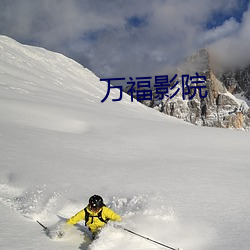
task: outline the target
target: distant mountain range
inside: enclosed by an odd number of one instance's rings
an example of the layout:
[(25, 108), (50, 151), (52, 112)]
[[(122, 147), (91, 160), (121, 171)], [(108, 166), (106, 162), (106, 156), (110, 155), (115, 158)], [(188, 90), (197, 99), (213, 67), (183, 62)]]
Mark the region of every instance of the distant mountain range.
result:
[[(208, 50), (204, 49), (187, 58), (176, 70), (177, 77), (170, 85), (168, 96), (165, 96), (161, 101), (157, 97), (156, 88), (153, 88), (153, 99), (152, 100), (141, 101), (146, 105), (166, 114), (173, 116), (194, 124), (198, 125), (214, 127), (230, 128), (248, 130), (250, 127), (250, 110), (249, 106), (250, 102), (250, 67), (234, 69), (229, 69), (222, 71), (212, 61)], [(207, 96), (204, 98), (200, 98), (199, 88), (196, 88), (196, 94), (192, 98), (195, 86), (203, 85), (198, 83), (191, 83), (190, 78), (187, 86), (186, 84), (182, 90), (182, 75), (196, 76), (196, 72), (200, 76), (205, 76), (206, 80), (203, 84), (206, 88), (201, 89), (202, 93), (207, 90)], [(188, 93), (188, 86), (192, 86), (190, 93), (183, 96), (183, 92)], [(177, 83), (179, 88), (178, 94), (174, 95), (176, 93)], [(123, 91), (127, 92), (128, 88)]]

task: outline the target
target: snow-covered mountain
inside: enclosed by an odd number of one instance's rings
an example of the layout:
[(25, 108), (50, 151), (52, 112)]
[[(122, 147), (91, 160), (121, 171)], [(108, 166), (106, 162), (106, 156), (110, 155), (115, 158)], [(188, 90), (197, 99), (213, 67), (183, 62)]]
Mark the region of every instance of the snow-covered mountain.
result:
[(96, 193), (102, 195), (106, 204), (122, 216), (123, 226), (138, 233), (173, 247), (181, 247), (185, 250), (210, 250), (214, 249), (227, 250), (248, 250), (250, 245), (249, 233), (250, 203), (249, 199), (250, 191), (249, 151), (250, 135), (241, 131), (207, 128), (191, 125), (173, 117), (167, 116), (138, 102), (131, 102), (129, 96), (123, 95), (121, 102), (112, 102), (111, 99), (119, 97), (119, 91), (113, 88), (107, 101), (100, 103), (107, 91), (107, 86), (91, 72), (65, 56), (39, 48), (22, 45), (8, 37), (0, 36), (0, 194), (1, 228), (0, 249), (71, 249), (110, 250), (163, 249), (151, 242), (109, 225), (102, 232), (97, 240), (92, 243), (84, 235), (84, 223), (67, 231), (64, 238), (52, 240), (45, 235), (40, 226), (36, 223), (37, 219), (52, 228), (59, 219), (57, 215), (67, 218), (79, 211), (87, 204), (89, 196)]
[(217, 75), (218, 79), (224, 83), (226, 87), (229, 92), (235, 95), (237, 95), (241, 98), (245, 98), (246, 102), (250, 105), (250, 65), (246, 67), (240, 67), (236, 69), (224, 70), (224, 72), (218, 72)]
[[(157, 99), (156, 87), (153, 91), (153, 101), (142, 101), (145, 105), (156, 109), (165, 114), (176, 117), (193, 124), (212, 127), (216, 127), (240, 129), (249, 130), (250, 126), (250, 120), (249, 95), (250, 87), (249, 68), (243, 69), (242, 70), (218, 71), (218, 65), (215, 65), (208, 50), (203, 49), (189, 57), (178, 67), (177, 72), (178, 77), (171, 84), (168, 95), (162, 100)], [(201, 98), (199, 91), (197, 90), (193, 98), (193, 90), (183, 98), (183, 90), (180, 86), (179, 91), (175, 96), (176, 88), (173, 87), (178, 83), (179, 87), (183, 82), (182, 75), (196, 76), (196, 72), (200, 77), (200, 82), (203, 76), (207, 77), (204, 84), (191, 83), (190, 77), (187, 86), (206, 86), (207, 95), (206, 98)], [(185, 85), (184, 93), (189, 93), (187, 88)], [(205, 90), (203, 89), (202, 95), (204, 95)]]

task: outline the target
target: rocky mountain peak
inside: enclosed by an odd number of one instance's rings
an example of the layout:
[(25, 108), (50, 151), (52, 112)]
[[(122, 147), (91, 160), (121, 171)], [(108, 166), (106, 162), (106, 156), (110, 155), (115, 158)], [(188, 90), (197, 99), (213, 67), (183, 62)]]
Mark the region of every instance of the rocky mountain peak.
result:
[[(164, 96), (162, 100), (157, 99), (157, 95), (155, 89), (153, 91), (153, 101), (141, 101), (146, 105), (156, 109), (164, 113), (184, 120), (197, 125), (226, 128), (243, 129), (248, 130), (250, 127), (250, 109), (245, 100), (236, 98), (233, 94), (238, 93), (244, 93), (244, 97), (250, 97), (250, 92), (249, 88), (250, 84), (250, 67), (243, 70), (237, 70), (225, 72), (216, 71), (221, 67), (216, 67), (215, 60), (211, 56), (207, 49), (202, 49), (186, 59), (177, 69), (177, 77), (169, 89), (168, 96)], [(195, 76), (197, 73), (200, 77), (205, 76), (206, 80), (202, 86), (206, 86), (207, 96), (203, 99), (196, 87), (196, 93), (194, 93), (195, 87), (199, 85), (198, 83), (193, 83), (189, 80), (187, 85), (192, 86), (191, 91), (186, 91), (188, 86), (184, 85), (183, 84), (181, 75), (186, 75)], [(180, 90), (173, 98), (173, 93), (177, 89), (171, 89), (177, 82)], [(184, 95), (183, 96), (183, 91), (190, 94)]]
[(200, 50), (189, 57), (179, 66), (182, 70), (188, 73), (193, 74), (196, 72), (203, 72), (203, 73), (209, 70), (210, 70), (210, 57), (209, 53), (207, 49), (202, 49)]

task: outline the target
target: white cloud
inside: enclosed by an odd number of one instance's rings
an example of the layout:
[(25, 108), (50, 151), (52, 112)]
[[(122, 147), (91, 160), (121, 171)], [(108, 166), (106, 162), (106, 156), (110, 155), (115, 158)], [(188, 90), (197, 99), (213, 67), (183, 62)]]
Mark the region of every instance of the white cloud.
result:
[[(209, 31), (204, 30), (205, 25), (211, 17), (214, 11), (221, 11), (228, 13), (237, 7), (237, 0), (199, 0), (157, 0), (153, 1), (147, 0), (74, 0), (70, 1), (64, 0), (54, 0), (34, 1), (30, 0), (14, 1), (1, 0), (0, 5), (0, 33), (8, 35), (20, 41), (34, 43), (52, 50), (58, 51), (75, 58), (100, 76), (105, 77), (120, 77), (153, 75), (160, 72), (168, 73), (167, 70), (182, 59), (211, 42), (216, 46), (219, 39), (223, 43), (230, 43), (224, 39), (230, 39), (230, 33), (237, 33), (239, 28), (249, 33), (246, 28), (240, 25), (233, 19), (226, 21), (219, 27)], [(144, 25), (134, 26), (128, 22), (132, 17), (138, 17), (142, 20)]]
[(201, 37), (200, 40), (202, 44), (210, 44), (215, 41), (217, 41), (225, 37), (227, 37), (231, 35), (231, 34), (235, 34), (238, 30), (240, 25), (233, 17), (228, 20), (225, 21), (222, 25), (212, 29), (204, 31), (204, 32)]
[(221, 39), (216, 40), (215, 42), (210, 45), (210, 49), (214, 56), (216, 61), (220, 64), (230, 67), (241, 66), (247, 66), (250, 62), (250, 57), (249, 53), (250, 49), (250, 8), (247, 9), (249, 10), (245, 12), (243, 16), (242, 22), (237, 24), (237, 28), (230, 33), (226, 36)]

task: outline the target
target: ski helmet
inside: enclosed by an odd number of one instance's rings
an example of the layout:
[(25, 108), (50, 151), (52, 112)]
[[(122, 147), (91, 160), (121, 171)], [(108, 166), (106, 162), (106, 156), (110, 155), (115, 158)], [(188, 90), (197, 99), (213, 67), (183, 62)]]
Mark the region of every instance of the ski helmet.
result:
[(94, 210), (98, 210), (103, 207), (104, 204), (103, 201), (102, 197), (98, 195), (95, 195), (91, 196), (89, 200), (89, 204), (90, 208)]

